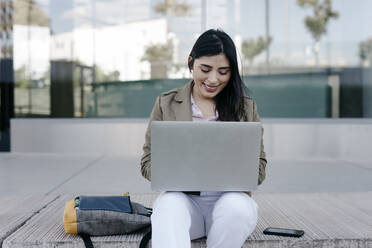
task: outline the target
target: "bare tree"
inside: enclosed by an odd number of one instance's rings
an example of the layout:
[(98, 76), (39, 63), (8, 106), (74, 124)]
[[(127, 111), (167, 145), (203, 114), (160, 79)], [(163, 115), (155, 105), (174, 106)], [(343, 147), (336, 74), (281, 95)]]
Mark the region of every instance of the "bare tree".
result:
[(359, 56), (362, 64), (367, 61), (369, 61), (371, 67), (372, 65), (372, 37), (365, 41), (361, 41), (359, 44)]
[[(173, 65), (172, 64), (173, 59), (174, 45), (171, 39), (167, 39), (169, 40), (164, 44), (150, 44), (145, 48), (145, 52), (140, 61), (149, 61), (151, 68), (151, 78), (163, 78), (167, 77), (169, 69), (171, 69)], [(161, 14), (165, 16), (169, 15), (180, 16), (184, 16), (191, 13), (191, 7), (185, 3), (181, 2), (178, 0), (163, 0), (163, 2), (159, 3), (154, 7), (154, 11)]]
[(244, 40), (242, 43), (241, 47), (243, 55), (245, 59), (248, 59), (250, 67), (252, 65), (255, 57), (262, 53), (263, 51), (267, 50), (270, 45), (272, 41), (272, 37), (270, 35), (267, 40), (260, 36), (256, 40), (254, 39)]
[(35, 0), (15, 0), (14, 3), (14, 24), (22, 25), (41, 26), (47, 27), (48, 26), (50, 21), (48, 16), (46, 12), (38, 6)]
[(313, 11), (313, 16), (306, 16), (304, 20), (305, 26), (312, 36), (314, 41), (313, 42), (312, 48), (315, 58), (317, 67), (319, 64), (319, 44), (321, 39), (323, 35), (327, 33), (327, 26), (328, 22), (332, 19), (336, 19), (339, 17), (339, 13), (333, 10), (331, 0), (297, 0), (298, 5), (303, 8), (311, 8)]
[(155, 6), (155, 11), (158, 13), (165, 14), (163, 15), (171, 14), (177, 16), (183, 16), (188, 14), (192, 11), (191, 10), (190, 6), (177, 0), (164, 0), (163, 2), (159, 3)]
[(174, 49), (172, 40), (169, 39), (166, 44), (152, 44), (148, 45), (145, 49), (145, 52), (141, 59), (141, 61), (147, 61), (150, 63), (151, 67), (151, 78), (163, 78), (167, 77), (169, 66), (170, 68), (173, 58), (173, 53)]

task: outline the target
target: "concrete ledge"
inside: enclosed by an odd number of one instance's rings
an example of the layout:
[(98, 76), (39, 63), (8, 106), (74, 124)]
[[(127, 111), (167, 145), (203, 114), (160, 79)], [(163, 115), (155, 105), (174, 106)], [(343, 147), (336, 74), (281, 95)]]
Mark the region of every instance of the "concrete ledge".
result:
[(11, 119), (11, 152), (18, 152), (54, 153), (85, 154), (106, 154), (115, 155), (117, 154), (140, 157), (144, 141), (147, 124), (147, 120), (131, 119), (69, 119), (61, 119)]
[(372, 138), (372, 119), (265, 119), (263, 122), (265, 130), (264, 138), (265, 150), (270, 157), (292, 159), (301, 158), (305, 159), (309, 158), (354, 159), (369, 159), (369, 142)]
[[(296, 193), (284, 194), (254, 194), (254, 198), (259, 206), (259, 221), (255, 231), (248, 239), (243, 247), (306, 247), (310, 248), (321, 247), (372, 247), (372, 192), (356, 193), (314, 193), (300, 194)], [(83, 247), (83, 242), (78, 236), (64, 234), (62, 219), (64, 203), (74, 196), (62, 196), (28, 221), (19, 229), (7, 238), (3, 243), (3, 248), (18, 247)], [(138, 247), (138, 243), (143, 234), (93, 237), (93, 243), (100, 247)], [(280, 237), (262, 234), (263, 230), (269, 226), (304, 229), (305, 234), (302, 238), (296, 238)], [(155, 193), (154, 194), (132, 195), (132, 200), (151, 206), (156, 197)], [(205, 247), (205, 239), (199, 239), (192, 242), (192, 247)]]
[[(142, 119), (43, 119), (11, 119), (11, 151), (22, 153), (34, 152), (41, 153), (81, 153), (132, 156), (141, 156), (148, 119)], [(369, 159), (369, 143), (372, 138), (372, 119), (261, 119), (265, 130), (264, 135), (265, 150), (269, 157), (278, 158), (312, 158)]]

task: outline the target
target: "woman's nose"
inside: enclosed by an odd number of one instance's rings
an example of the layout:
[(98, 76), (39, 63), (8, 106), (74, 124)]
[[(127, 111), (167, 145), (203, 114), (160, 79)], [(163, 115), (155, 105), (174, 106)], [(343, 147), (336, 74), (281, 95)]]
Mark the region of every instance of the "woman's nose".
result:
[(213, 71), (211, 71), (210, 75), (209, 73), (208, 81), (211, 83), (216, 83), (218, 82), (217, 77), (217, 72)]

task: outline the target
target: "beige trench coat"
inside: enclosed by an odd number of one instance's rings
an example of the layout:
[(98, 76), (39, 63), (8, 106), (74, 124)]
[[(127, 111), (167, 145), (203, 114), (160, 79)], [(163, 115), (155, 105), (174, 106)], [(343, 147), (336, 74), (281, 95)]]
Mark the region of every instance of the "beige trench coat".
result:
[[(192, 114), (190, 98), (193, 84), (193, 81), (191, 81), (181, 88), (173, 89), (157, 97), (150, 118), (145, 137), (145, 143), (143, 146), (143, 154), (141, 158), (141, 172), (144, 177), (150, 181), (151, 181), (151, 141), (150, 126), (152, 121), (192, 121)], [(239, 121), (260, 122), (256, 104), (250, 97), (244, 97), (245, 102), (246, 116)], [(265, 178), (265, 170), (267, 162), (264, 150), (263, 140), (261, 137), (261, 149), (259, 165), (259, 169), (258, 184), (261, 184)]]

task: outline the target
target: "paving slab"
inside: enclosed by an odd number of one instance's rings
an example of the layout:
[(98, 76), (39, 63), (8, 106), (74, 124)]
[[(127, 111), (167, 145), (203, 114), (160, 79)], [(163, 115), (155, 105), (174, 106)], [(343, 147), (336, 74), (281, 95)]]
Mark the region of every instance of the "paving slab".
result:
[(266, 170), (266, 178), (262, 185), (258, 188), (258, 192), (346, 192), (351, 192), (372, 191), (372, 166), (368, 167), (372, 162), (372, 160), (346, 160), (319, 158), (307, 159), (295, 159), (269, 158)]
[(44, 194), (51, 194), (56, 188), (82, 173), (86, 169), (95, 165), (93, 164), (103, 157), (99, 155), (86, 155), (52, 154), (24, 153), (0, 153), (0, 196), (13, 195), (23, 196), (33, 194), (41, 195)]
[[(252, 195), (259, 206), (259, 220), (256, 228), (243, 247), (303, 247), (307, 248), (324, 247), (348, 247), (353, 248), (372, 247), (372, 192), (360, 192), (358, 193), (279, 193), (275, 194), (267, 193), (259, 193)], [(3, 248), (18, 247), (83, 247), (83, 242), (78, 236), (64, 234), (62, 219), (64, 204), (72, 196), (62, 196), (25, 223), (22, 227), (7, 238), (3, 243)], [(98, 237), (93, 237), (92, 240), (96, 247), (138, 247), (138, 243), (143, 233), (131, 235), (121, 235)], [(287, 228), (302, 229), (306, 232), (302, 238), (281, 237), (262, 234), (263, 230), (270, 226)], [(132, 200), (139, 202), (151, 207), (153, 202), (156, 198), (156, 194), (145, 194), (141, 195), (132, 195)], [(192, 247), (206, 247), (204, 238), (192, 242)], [(358, 202), (357, 206), (353, 205), (354, 200)]]
[(347, 160), (342, 160), (347, 162), (351, 164), (352, 164), (357, 167), (363, 168), (368, 170), (372, 170), (372, 159), (345, 159)]
[(62, 194), (70, 193), (75, 194), (120, 194), (124, 192), (139, 193), (152, 193), (150, 182), (141, 175), (140, 168), (140, 157), (130, 156), (106, 156), (100, 160), (93, 166), (88, 168), (78, 176), (73, 178), (67, 183), (55, 190), (55, 193)]
[(26, 197), (12, 196), (0, 197), (0, 248), (2, 245), (2, 243), (5, 238), (18, 229), (26, 222), (58, 197), (59, 196), (51, 195), (49, 196), (30, 196)]

